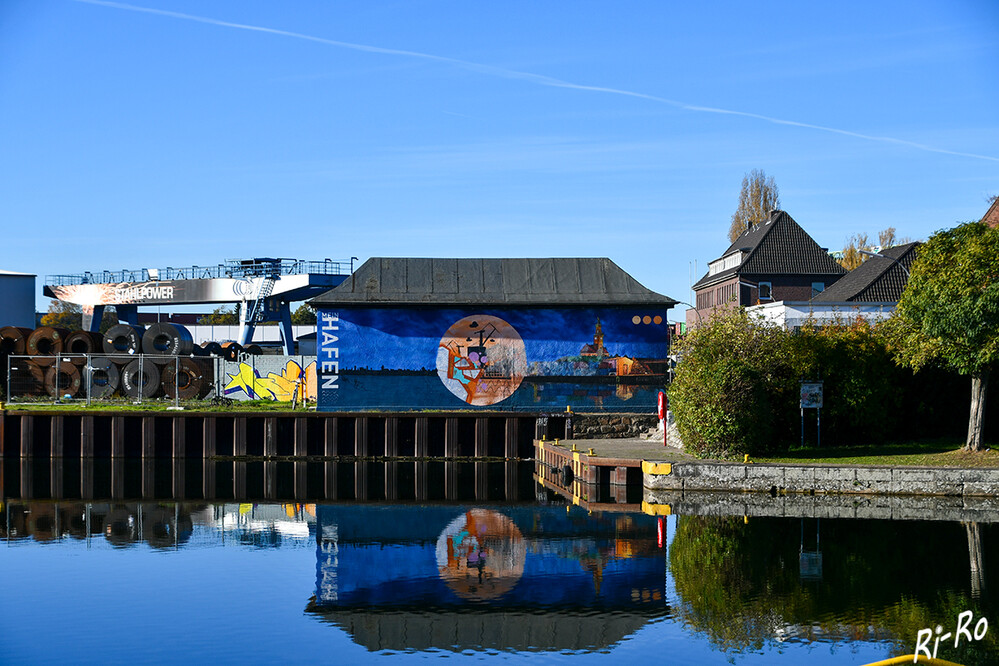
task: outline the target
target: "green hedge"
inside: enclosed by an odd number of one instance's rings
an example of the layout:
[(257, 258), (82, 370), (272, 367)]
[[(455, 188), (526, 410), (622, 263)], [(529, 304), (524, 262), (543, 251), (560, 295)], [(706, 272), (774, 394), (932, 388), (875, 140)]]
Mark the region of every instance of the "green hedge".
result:
[[(799, 381), (803, 379), (823, 381), (822, 445), (878, 443), (936, 437), (964, 437), (970, 387), (967, 379), (933, 366), (917, 373), (895, 364), (890, 346), (890, 337), (861, 320), (836, 326), (806, 327), (793, 333), (750, 316), (741, 308), (717, 314), (694, 330), (674, 348), (680, 358), (673, 383), (668, 390), (670, 404), (687, 451), (702, 457), (728, 457), (767, 454), (786, 450), (800, 441)], [(812, 409), (806, 413), (806, 436), (815, 441), (815, 416)], [(992, 419), (999, 401), (993, 400)]]

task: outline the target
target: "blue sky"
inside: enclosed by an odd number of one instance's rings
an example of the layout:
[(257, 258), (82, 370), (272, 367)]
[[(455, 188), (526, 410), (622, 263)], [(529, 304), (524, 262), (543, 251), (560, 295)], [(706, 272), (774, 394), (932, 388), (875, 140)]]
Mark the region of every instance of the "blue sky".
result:
[(758, 167), (777, 179), (784, 208), (824, 247), (841, 248), (851, 233), (895, 226), (900, 235), (917, 238), (984, 214), (989, 196), (999, 191), (999, 4), (993, 1), (786, 3), (572, 2), (277, 2), (149, 0), (132, 4), (70, 0), (3, 0), (0, 17), (0, 269), (47, 275), (91, 270), (216, 264), (231, 257), (282, 256), (309, 259), (385, 256), (609, 256), (648, 287), (686, 302), (690, 284), (727, 245), (726, 234), (744, 173)]

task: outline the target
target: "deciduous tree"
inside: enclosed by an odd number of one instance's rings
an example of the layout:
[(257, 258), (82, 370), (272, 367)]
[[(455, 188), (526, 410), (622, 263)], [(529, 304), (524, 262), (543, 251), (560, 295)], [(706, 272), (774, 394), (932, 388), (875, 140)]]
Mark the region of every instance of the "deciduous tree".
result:
[(304, 303), (291, 314), (291, 321), (293, 325), (309, 325), (317, 323), (317, 317), (315, 312), (311, 307)]
[(894, 337), (898, 360), (915, 368), (937, 360), (961, 374), (971, 376), (971, 403), (966, 448), (975, 451), (981, 450), (985, 408), (990, 372), (999, 361), (999, 230), (980, 222), (970, 222), (935, 234), (920, 249), (919, 256), (913, 264), (909, 281), (890, 325)]
[(772, 177), (768, 177), (763, 170), (755, 169), (745, 175), (743, 179), (737, 209), (733, 215), (729, 233), (729, 239), (732, 243), (744, 232), (754, 225), (766, 222), (769, 218), (770, 212), (780, 208), (780, 203), (778, 186)]

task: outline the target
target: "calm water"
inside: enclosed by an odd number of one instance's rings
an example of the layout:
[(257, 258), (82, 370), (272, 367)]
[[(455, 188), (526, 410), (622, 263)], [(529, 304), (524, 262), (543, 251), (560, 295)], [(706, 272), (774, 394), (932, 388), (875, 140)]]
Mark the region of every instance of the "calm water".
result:
[[(997, 619), (990, 581), (999, 547), (995, 525), (933, 521), (876, 521), (644, 515), (629, 502), (591, 513), (533, 485), (532, 466), (435, 466), (412, 475), (385, 466), (335, 468), (336, 499), (327, 501), (237, 501), (226, 498), (220, 488), (270, 488), (312, 493), (323, 472), (310, 469), (303, 485), (250, 470), (249, 483), (215, 468), (217, 500), (176, 500), (169, 496), (131, 501), (100, 494), (104, 485), (122, 492), (134, 484), (97, 480), (94, 500), (50, 498), (64, 493), (52, 481), (79, 476), (79, 469), (13, 470), (9, 462), (2, 475), (6, 498), (0, 518), (3, 583), (0, 661), (7, 663), (300, 663), (309, 662), (362, 663), (385, 659), (562, 662), (650, 661), (683, 664), (860, 664), (914, 651), (918, 630), (939, 625), (952, 632), (959, 613), (969, 609), (978, 618)], [(978, 642), (941, 645), (938, 656), (967, 664), (999, 662), (994, 627)], [(189, 469), (185, 478), (203, 482), (202, 473)], [(161, 478), (150, 487), (170, 488)]]

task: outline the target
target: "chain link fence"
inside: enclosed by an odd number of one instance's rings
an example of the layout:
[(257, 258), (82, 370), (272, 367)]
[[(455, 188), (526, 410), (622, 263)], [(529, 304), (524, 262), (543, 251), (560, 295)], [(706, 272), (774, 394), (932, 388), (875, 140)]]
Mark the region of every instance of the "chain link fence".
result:
[(6, 400), (8, 404), (83, 404), (104, 403), (135, 404), (158, 401), (176, 406), (202, 404), (228, 404), (232, 401), (251, 400), (286, 401), (300, 405), (316, 399), (315, 356), (270, 356), (244, 355), (233, 362), (220, 357), (210, 357), (113, 354), (58, 354), (50, 356), (7, 356)]

